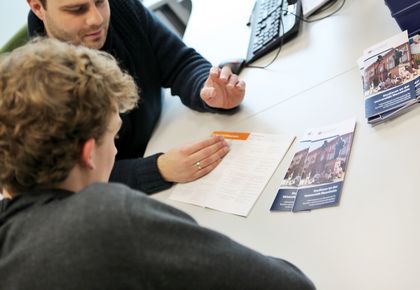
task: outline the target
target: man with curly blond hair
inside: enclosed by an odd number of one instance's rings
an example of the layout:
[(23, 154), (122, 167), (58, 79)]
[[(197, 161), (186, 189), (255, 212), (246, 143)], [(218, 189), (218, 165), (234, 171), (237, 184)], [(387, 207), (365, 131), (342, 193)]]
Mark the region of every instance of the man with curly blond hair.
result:
[[(121, 121), (118, 114), (133, 108), (138, 98), (136, 85), (129, 75), (122, 73), (111, 56), (104, 53), (96, 53), (88, 49), (61, 44), (57, 41), (43, 40), (24, 47), (4, 59), (1, 64), (0, 98), (0, 179), (5, 189), (13, 191), (29, 191), (37, 187), (46, 188), (60, 184), (70, 173), (83, 176), (82, 172), (73, 172), (75, 165), (79, 165), (84, 169), (94, 167), (105, 172), (112, 168), (116, 152), (113, 135), (117, 134)], [(102, 156), (97, 160), (93, 160), (96, 147), (100, 149), (106, 146), (110, 156)], [(109, 177), (109, 173), (103, 176), (100, 181), (107, 182)], [(37, 49), (31, 53), (32, 47)]]
[(313, 289), (312, 283), (299, 269), (284, 260), (268, 257), (247, 248), (218, 233), (201, 227), (187, 214), (152, 199), (123, 185), (105, 183), (109, 177), (116, 152), (114, 140), (121, 125), (119, 114), (133, 108), (137, 102), (137, 90), (132, 78), (121, 71), (112, 57), (107, 54), (49, 39), (42, 39), (29, 44), (0, 59), (0, 184), (7, 196), (0, 204), (0, 284), (2, 290), (49, 290), (182, 289)]

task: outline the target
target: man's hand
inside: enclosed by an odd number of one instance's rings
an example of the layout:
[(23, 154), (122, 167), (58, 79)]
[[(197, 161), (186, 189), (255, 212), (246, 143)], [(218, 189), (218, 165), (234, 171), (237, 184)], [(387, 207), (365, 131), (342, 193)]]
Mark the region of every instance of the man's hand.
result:
[(157, 166), (163, 178), (167, 181), (181, 183), (189, 182), (199, 178), (205, 175), (214, 169), (220, 162), (223, 157), (228, 153), (229, 149), (228, 145), (222, 136), (214, 136), (193, 144), (188, 144), (178, 148), (175, 148), (160, 156), (157, 160)]
[(243, 100), (245, 93), (245, 81), (239, 80), (238, 75), (232, 73), (229, 67), (226, 66), (221, 69), (217, 67), (212, 67), (208, 78), (205, 83), (200, 93), (200, 95), (204, 102), (209, 106), (214, 108), (231, 109), (238, 106)]

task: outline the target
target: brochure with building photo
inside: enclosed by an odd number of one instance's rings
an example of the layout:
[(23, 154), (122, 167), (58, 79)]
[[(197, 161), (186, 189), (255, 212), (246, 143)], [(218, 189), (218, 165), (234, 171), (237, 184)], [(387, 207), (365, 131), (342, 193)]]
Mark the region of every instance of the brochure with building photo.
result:
[(352, 143), (355, 125), (354, 119), (321, 128), (315, 128), (307, 130), (299, 143), (298, 147), (290, 165), (283, 179), (275, 199), (271, 207), (271, 211), (290, 211), (297, 212), (334, 206), (338, 205), (342, 189)]
[(416, 95), (419, 100), (420, 98), (420, 35), (418, 34), (410, 38), (409, 40), (411, 56), (412, 60), (411, 61), (414, 72), (418, 77), (416, 78), (414, 83), (415, 85)]
[(408, 39), (408, 33), (405, 31), (376, 45), (371, 47), (364, 52), (362, 59), (363, 66), (362, 73), (363, 88), (365, 99), (365, 115), (369, 123), (373, 124), (378, 123), (398, 114), (408, 107), (418, 102), (416, 89), (419, 85), (418, 54), (418, 36)]

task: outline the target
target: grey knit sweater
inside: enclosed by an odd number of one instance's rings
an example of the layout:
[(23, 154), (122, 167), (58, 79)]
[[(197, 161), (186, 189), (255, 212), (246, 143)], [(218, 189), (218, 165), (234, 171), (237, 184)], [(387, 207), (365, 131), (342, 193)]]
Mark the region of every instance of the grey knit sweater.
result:
[(176, 209), (156, 201), (139, 192), (118, 184), (95, 184), (80, 192), (76, 193), (59, 190), (47, 190), (34, 192), (0, 202), (0, 290), (75, 290), (188, 289), (266, 289), (314, 289), (313, 285), (303, 273), (294, 266), (283, 260), (265, 256), (247, 248), (218, 233), (199, 226), (190, 216)]

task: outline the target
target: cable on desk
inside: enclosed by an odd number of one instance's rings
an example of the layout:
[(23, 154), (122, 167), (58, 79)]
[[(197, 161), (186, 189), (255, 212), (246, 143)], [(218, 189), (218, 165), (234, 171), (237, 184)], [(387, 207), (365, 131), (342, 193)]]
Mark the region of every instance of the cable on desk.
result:
[[(263, 66), (246, 65), (246, 67), (252, 68), (265, 69), (273, 63), (277, 58), (280, 52), (283, 45), (284, 39), (284, 37), (282, 37), (280, 43), (279, 48), (278, 48), (276, 53), (273, 59), (267, 64)], [(282, 35), (284, 35), (284, 26), (283, 21), (281, 16), (280, 21), (280, 26), (282, 31)]]
[[(335, 8), (337, 9), (333, 11), (332, 12), (324, 16), (319, 18), (311, 19), (314, 15), (307, 18), (303, 18), (298, 16), (297, 15), (290, 12), (293, 16), (294, 15), (303, 22), (310, 23), (322, 20), (331, 16), (332, 16), (338, 12), (342, 9), (346, 1), (347, 0), (343, 0), (339, 7)], [(336, 0), (328, 3), (327, 6), (324, 7), (319, 10), (315, 15), (325, 11), (331, 7), (339, 1), (337, 0)]]
[[(307, 23), (311, 23), (325, 19), (332, 16), (337, 13), (342, 9), (346, 2), (346, 0), (343, 0), (339, 7), (335, 10), (328, 14), (319, 18), (311, 19), (314, 15), (308, 18), (304, 18), (286, 10), (281, 9), (280, 12), (285, 12), (293, 15), (301, 21)], [(252, 68), (265, 69), (273, 63), (277, 58), (278, 57), (282, 47), (284, 38), (282, 36), (281, 41), (279, 47), (274, 57), (268, 64), (261, 66), (249, 65), (245, 65), (245, 67)], [(322, 7), (315, 15), (325, 11), (330, 8), (340, 0), (335, 0), (330, 2), (326, 5), (327, 6)], [(281, 17), (280, 20), (280, 25), (284, 36), (284, 27), (283, 22)]]

